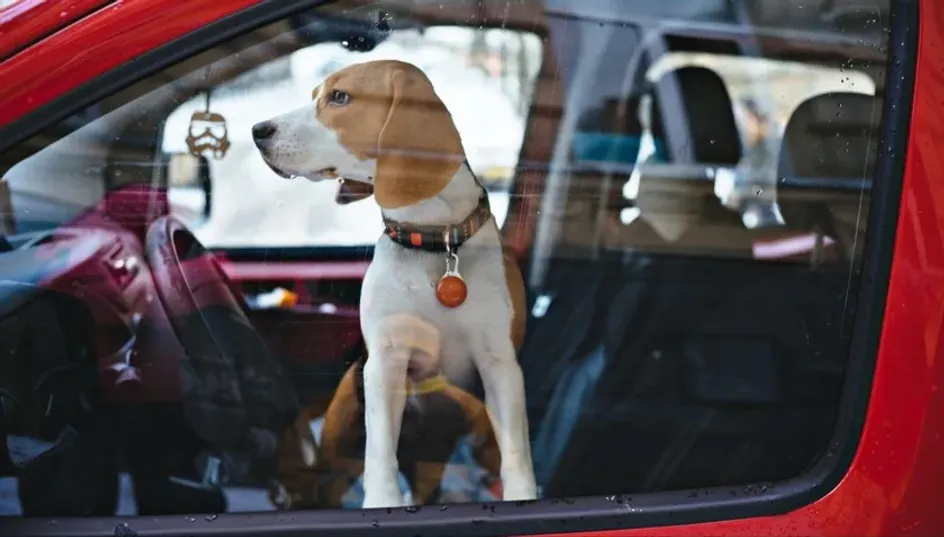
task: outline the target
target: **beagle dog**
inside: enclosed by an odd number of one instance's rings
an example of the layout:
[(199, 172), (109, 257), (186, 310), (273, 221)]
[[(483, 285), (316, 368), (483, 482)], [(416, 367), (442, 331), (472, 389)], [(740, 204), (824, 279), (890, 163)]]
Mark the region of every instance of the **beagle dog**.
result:
[(338, 196), (356, 200), (372, 194), (382, 210), (385, 226), (364, 279), (360, 301), (361, 327), (369, 354), (363, 372), (366, 438), (364, 472), (364, 508), (401, 506), (404, 502), (397, 483), (398, 467), (397, 450), (413, 353), (389, 326), (398, 315), (409, 314), (433, 324), (442, 335), (439, 362), (443, 375), (455, 386), (468, 387), (477, 369), (485, 388), (487, 405), (501, 454), (503, 500), (530, 500), (536, 498), (522, 374), (516, 355), (525, 331), (523, 278), (510, 252), (503, 247), (500, 232), (490, 211), (487, 194), (467, 164), (459, 134), (449, 112), (424, 73), (417, 67), (401, 61), (371, 61), (339, 69), (313, 91), (312, 104), (253, 126), (252, 134), (266, 164), (284, 178), (303, 177), (313, 181), (343, 178), (347, 187)]

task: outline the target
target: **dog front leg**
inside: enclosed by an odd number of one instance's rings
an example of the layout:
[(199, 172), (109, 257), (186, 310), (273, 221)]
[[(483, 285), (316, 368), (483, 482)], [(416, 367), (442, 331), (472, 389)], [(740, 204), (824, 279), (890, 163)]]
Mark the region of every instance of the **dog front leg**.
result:
[(398, 485), (398, 463), (396, 454), (406, 399), (405, 383), (410, 356), (412, 351), (410, 347), (387, 338), (384, 343), (368, 350), (368, 359), (364, 366), (364, 385), (366, 438), (364, 468), (364, 508), (398, 507), (403, 505), (403, 498)]
[(515, 351), (510, 339), (499, 337), (486, 337), (483, 345), (474, 354), (477, 368), (482, 379), (486, 395), (486, 405), (491, 414), (501, 456), (501, 474), (504, 500), (535, 500), (537, 495), (528, 430), (523, 374), (517, 361)]

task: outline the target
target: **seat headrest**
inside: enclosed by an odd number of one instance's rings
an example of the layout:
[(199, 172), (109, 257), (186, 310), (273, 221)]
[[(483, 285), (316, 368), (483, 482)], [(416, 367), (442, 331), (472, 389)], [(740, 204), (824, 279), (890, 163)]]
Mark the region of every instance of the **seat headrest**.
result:
[(0, 177), (0, 237), (16, 234), (16, 228), (15, 215), (12, 203), (12, 195), (8, 183), (5, 178)]
[[(631, 222), (622, 237), (626, 243), (635, 247), (688, 253), (703, 252), (714, 254), (724, 251), (726, 256), (750, 251), (750, 243), (739, 215), (722, 207), (714, 191), (714, 182), (709, 170), (716, 166), (735, 166), (741, 159), (742, 147), (730, 97), (722, 79), (712, 70), (701, 67), (683, 67), (662, 76), (655, 84), (649, 115), (650, 130), (656, 142), (662, 141), (667, 149), (668, 162), (650, 161), (637, 167), (638, 189), (636, 200), (640, 223)], [(656, 234), (665, 244), (660, 247), (647, 238)]]
[(867, 215), (869, 192), (862, 192), (862, 181), (873, 176), (878, 142), (881, 99), (875, 96), (846, 92), (832, 92), (813, 97), (800, 104), (791, 116), (786, 126), (778, 160), (778, 204), (786, 226), (794, 229), (813, 230), (837, 240), (844, 259), (854, 259), (861, 250), (862, 241), (858, 239)]
[[(703, 164), (736, 165), (742, 157), (742, 146), (730, 96), (721, 77), (712, 70), (702, 67), (683, 67), (663, 75), (655, 84), (657, 90), (654, 94), (652, 110), (652, 132), (654, 139), (668, 139), (670, 162), (682, 164)], [(680, 155), (673, 151), (673, 144), (681, 145), (685, 140), (672, 140), (664, 118), (674, 121), (687, 120), (687, 128), (691, 138), (691, 155)], [(675, 95), (677, 91), (684, 108), (680, 111), (666, 108), (673, 105), (664, 102), (665, 96)]]
[(875, 128), (878, 122), (880, 111), (879, 101), (876, 97), (859, 93), (833, 92), (811, 98), (800, 104), (791, 116), (785, 129), (778, 162), (778, 173), (779, 177), (826, 178), (838, 181), (853, 181), (858, 185), (863, 177), (871, 177), (874, 167), (879, 129)]

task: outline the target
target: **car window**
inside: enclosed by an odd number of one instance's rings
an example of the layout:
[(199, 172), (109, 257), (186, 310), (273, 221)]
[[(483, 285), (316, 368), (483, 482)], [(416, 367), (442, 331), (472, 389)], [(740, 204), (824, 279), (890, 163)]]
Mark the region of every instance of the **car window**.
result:
[(900, 181), (876, 165), (884, 101), (889, 1), (862, 2), (867, 17), (816, 1), (788, 11), (775, 2), (613, 2), (553, 0), (495, 4), (461, 0), (447, 3), (343, 0), (282, 15), (259, 15), (253, 30), (222, 40), (212, 36), (197, 52), (125, 86), (0, 154), (0, 349), (0, 488), (0, 515), (50, 518), (181, 515), (275, 511), (331, 517), (350, 509), (479, 503), (491, 514), (500, 500), (541, 500), (565, 512), (577, 502), (613, 517), (681, 511), (761, 498), (750, 509), (798, 502), (786, 483), (822, 484), (819, 467), (845, 473), (834, 452), (857, 441), (847, 403), (852, 369), (875, 357), (850, 353), (861, 291), (885, 293), (861, 274), (873, 225), (872, 185)]

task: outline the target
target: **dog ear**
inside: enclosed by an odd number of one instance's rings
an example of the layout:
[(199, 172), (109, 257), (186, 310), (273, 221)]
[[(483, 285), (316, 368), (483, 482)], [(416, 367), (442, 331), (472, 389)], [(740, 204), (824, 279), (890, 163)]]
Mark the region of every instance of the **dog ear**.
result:
[(373, 185), (364, 182), (341, 179), (339, 183), (335, 198), (336, 203), (340, 205), (344, 205), (364, 199), (370, 196), (374, 193), (374, 189)]
[(423, 73), (416, 68), (398, 67), (390, 70), (388, 85), (391, 101), (388, 115), (379, 135), (375, 184), (375, 197), (380, 207), (389, 209), (410, 205), (435, 196), (445, 187), (465, 160), (460, 137), (450, 114)]

